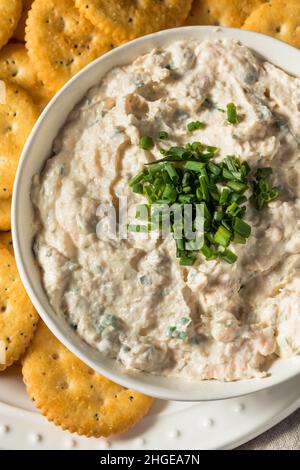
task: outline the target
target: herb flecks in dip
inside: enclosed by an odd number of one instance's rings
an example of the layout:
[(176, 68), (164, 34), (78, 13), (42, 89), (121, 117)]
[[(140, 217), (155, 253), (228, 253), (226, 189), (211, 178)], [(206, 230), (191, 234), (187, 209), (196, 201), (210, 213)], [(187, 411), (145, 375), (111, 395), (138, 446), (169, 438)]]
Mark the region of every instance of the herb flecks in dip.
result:
[[(70, 116), (55, 144), (53, 154), (42, 173), (34, 178), (32, 192), (37, 224), (34, 249), (42, 272), (44, 286), (54, 310), (73, 325), (84, 340), (128, 370), (193, 379), (235, 380), (266, 375), (267, 365), (278, 356), (287, 357), (300, 353), (300, 259), (300, 198), (300, 80), (289, 76), (271, 64), (261, 61), (249, 50), (235, 41), (220, 40), (213, 42), (178, 42), (138, 58), (133, 64), (114, 69), (105, 76), (98, 87), (91, 90)], [(247, 204), (247, 221), (252, 231), (246, 245), (234, 244), (237, 261), (231, 265), (219, 259), (208, 261), (199, 256), (193, 266), (180, 266), (176, 257), (176, 246), (172, 237), (161, 240), (151, 234), (129, 233), (127, 240), (100, 240), (96, 235), (98, 204), (117, 204), (120, 197), (126, 196), (131, 205), (141, 204), (141, 195), (133, 192), (128, 183), (149, 162), (161, 159), (160, 146), (185, 146), (189, 141), (194, 140), (220, 149), (216, 161), (235, 155), (248, 161), (254, 175), (258, 168), (269, 167), (273, 169), (268, 188), (280, 187), (280, 196), (264, 207), (264, 185), (257, 179), (253, 189), (258, 206)], [(205, 123), (194, 125), (187, 129), (188, 123)], [(140, 144), (142, 136), (150, 137)]]

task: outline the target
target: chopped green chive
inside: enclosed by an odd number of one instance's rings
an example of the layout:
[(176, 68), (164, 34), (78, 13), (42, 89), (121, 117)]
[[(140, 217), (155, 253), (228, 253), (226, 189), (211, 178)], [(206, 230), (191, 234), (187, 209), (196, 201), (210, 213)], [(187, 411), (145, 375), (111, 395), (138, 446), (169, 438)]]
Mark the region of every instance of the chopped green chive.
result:
[(242, 183), (237, 181), (228, 181), (227, 186), (232, 189), (236, 192), (238, 193), (242, 193), (246, 191), (248, 189), (248, 185), (246, 183)]
[[(254, 176), (250, 176), (250, 168), (248, 163), (234, 156), (230, 155), (220, 162), (212, 161), (218, 151), (217, 147), (204, 145), (200, 142), (195, 141), (182, 146), (175, 146), (159, 150), (164, 158), (146, 164), (144, 169), (128, 182), (134, 193), (144, 195), (147, 199), (146, 211), (138, 212), (136, 218), (148, 222), (144, 225), (129, 225), (129, 230), (135, 232), (148, 232), (152, 230), (162, 230), (162, 221), (169, 220), (170, 231), (174, 236), (179, 227), (181, 238), (176, 240), (176, 255), (181, 266), (192, 266), (200, 253), (207, 260), (213, 260), (217, 258), (231, 264), (236, 261), (237, 255), (228, 248), (231, 243), (238, 244), (245, 244), (251, 233), (251, 226), (244, 221), (248, 199), (244, 194), (249, 189), (253, 188), (251, 200), (257, 209), (261, 209), (267, 204), (279, 196), (279, 188), (269, 186), (269, 179), (272, 173), (272, 168), (258, 168)], [(185, 204), (190, 204), (192, 209), (188, 216), (192, 230), (198, 229), (198, 223), (196, 216), (200, 207), (202, 216), (201, 222), (204, 232), (200, 236), (190, 237), (190, 228), (185, 233)], [(179, 207), (182, 214), (179, 219), (175, 219), (174, 211), (164, 211), (163, 206), (157, 211), (152, 209), (154, 204)], [(141, 139), (140, 147), (146, 149), (152, 148), (154, 144), (151, 137), (145, 136)], [(190, 123), (190, 129), (202, 128), (202, 123), (197, 122)], [(161, 131), (158, 136), (163, 140), (168, 137), (166, 131)], [(176, 330), (173, 337), (179, 338), (180, 331)], [(151, 213), (151, 224), (147, 217)], [(232, 106), (228, 106), (228, 110), (233, 110)]]
[(217, 253), (212, 250), (211, 248), (204, 244), (200, 250), (204, 256), (205, 256), (206, 260), (212, 260), (217, 258)]
[(234, 103), (230, 102), (231, 103), (228, 103), (226, 107), (227, 111), (227, 121), (232, 124), (237, 124), (238, 120), (237, 115), (237, 111), (236, 107)]
[(154, 147), (154, 143), (152, 138), (148, 136), (142, 136), (140, 139), (139, 143), (139, 147), (144, 150), (149, 150), (153, 148)]
[(196, 130), (203, 129), (205, 128), (205, 124), (203, 122), (199, 121), (193, 121), (187, 124), (187, 130), (190, 132), (192, 132)]
[(160, 140), (164, 140), (168, 139), (169, 135), (166, 131), (160, 131), (159, 134), (159, 138)]
[(220, 202), (221, 205), (225, 205), (231, 192), (229, 188), (228, 187), (224, 187), (222, 190), (222, 191), (219, 202)]
[(210, 172), (217, 176), (219, 176), (221, 174), (222, 170), (219, 166), (211, 162), (210, 161), (207, 165), (208, 168)]
[(240, 209), (236, 202), (231, 203), (228, 207), (227, 206), (226, 213), (232, 216), (236, 216)]
[(196, 257), (194, 256), (190, 256), (188, 257), (184, 257), (180, 258), (179, 264), (182, 266), (191, 266), (195, 263), (196, 259)]
[(185, 243), (183, 239), (177, 239), (175, 240), (176, 242), (176, 246), (177, 250), (182, 251), (186, 250), (185, 249)]
[(234, 236), (234, 243), (242, 244), (246, 244), (247, 240), (247, 239), (241, 236), (237, 233), (235, 233)]
[(240, 193), (232, 193), (231, 197), (231, 201), (234, 202), (236, 202), (237, 205), (240, 205), (246, 202), (247, 202), (247, 197), (239, 194)]
[(233, 224), (233, 228), (236, 233), (245, 238), (247, 238), (250, 236), (251, 232), (251, 227), (245, 222), (241, 219), (237, 217), (235, 217)]
[(193, 161), (189, 161), (185, 163), (184, 167), (187, 171), (188, 170), (194, 171), (201, 172), (205, 166), (205, 163)]
[(143, 185), (140, 183), (136, 183), (132, 185), (132, 189), (134, 193), (144, 194), (143, 193)]
[(186, 332), (182, 331), (181, 330), (178, 334), (178, 338), (184, 341), (186, 341), (188, 338), (188, 334)]
[(178, 178), (178, 174), (175, 168), (172, 164), (168, 163), (167, 162), (164, 166), (164, 168), (167, 172), (171, 180), (175, 180), (175, 182)]
[(202, 196), (205, 201), (208, 201), (210, 198), (209, 194), (209, 190), (207, 184), (205, 176), (200, 175), (202, 176), (199, 177), (200, 187), (202, 192)]
[(265, 205), (278, 198), (279, 194), (279, 189), (275, 187), (270, 187), (269, 183), (269, 179), (272, 174), (273, 170), (270, 167), (258, 168), (255, 174), (255, 179), (252, 183), (253, 193), (252, 198), (251, 198), (253, 202), (256, 209), (259, 210), (263, 209)]
[(237, 255), (230, 250), (228, 248), (221, 253), (219, 253), (219, 257), (228, 263), (231, 264), (235, 263), (237, 259)]
[(175, 187), (168, 183), (165, 186), (162, 196), (162, 199), (165, 200), (165, 199), (168, 200), (169, 203), (175, 202), (178, 194)]
[(167, 335), (169, 337), (173, 337), (173, 333), (174, 334), (176, 330), (176, 326), (172, 326), (168, 328)]
[(133, 178), (129, 181), (129, 185), (131, 188), (134, 184), (138, 183), (143, 180), (143, 179), (146, 175), (147, 174), (143, 171), (142, 171), (139, 173)]
[(222, 226), (219, 226), (214, 238), (216, 243), (224, 247), (227, 247), (229, 244), (231, 240), (232, 236), (232, 234), (229, 230)]
[(273, 171), (271, 167), (266, 167), (262, 168), (258, 168), (255, 174), (255, 178), (258, 179), (265, 179), (269, 177), (273, 172)]

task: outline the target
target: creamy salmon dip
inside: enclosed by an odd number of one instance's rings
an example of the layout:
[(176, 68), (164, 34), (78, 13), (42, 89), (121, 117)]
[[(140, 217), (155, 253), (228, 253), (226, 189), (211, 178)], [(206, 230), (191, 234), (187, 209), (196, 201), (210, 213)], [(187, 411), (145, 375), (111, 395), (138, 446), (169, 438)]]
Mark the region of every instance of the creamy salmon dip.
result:
[[(125, 66), (114, 68), (85, 97), (75, 108), (54, 144), (53, 153), (40, 175), (35, 175), (32, 186), (32, 199), (35, 210), (36, 230), (34, 249), (41, 270), (44, 287), (53, 309), (74, 327), (80, 337), (107, 357), (114, 358), (123, 370), (196, 380), (215, 379), (227, 381), (265, 376), (271, 362), (278, 357), (290, 357), (300, 353), (300, 79), (292, 77), (273, 65), (262, 60), (237, 41), (223, 40), (187, 41), (176, 42), (162, 50), (156, 49)], [(232, 248), (238, 256), (237, 262), (231, 265), (221, 260), (206, 261), (200, 255), (193, 266), (180, 266), (176, 257), (174, 239), (159, 239), (150, 234), (147, 239), (131, 232), (125, 240), (99, 238), (96, 233), (98, 204), (118, 204), (120, 197), (126, 197), (130, 204), (140, 204), (141, 196), (132, 192), (127, 182), (148, 162), (161, 158), (158, 141), (150, 151), (143, 151), (138, 144), (142, 135), (155, 136), (164, 129), (169, 135), (168, 145), (184, 145), (192, 140), (186, 129), (187, 121), (205, 121), (205, 128), (193, 131), (193, 140), (219, 147), (218, 160), (233, 154), (250, 163), (252, 171), (261, 166), (273, 167), (272, 183), (280, 188), (280, 196), (260, 212), (248, 203), (246, 221), (252, 226), (252, 233), (246, 245), (233, 244)], [(228, 123), (224, 111), (228, 102), (236, 103), (240, 121), (235, 126)], [(169, 336), (170, 326), (185, 334), (178, 337)]]

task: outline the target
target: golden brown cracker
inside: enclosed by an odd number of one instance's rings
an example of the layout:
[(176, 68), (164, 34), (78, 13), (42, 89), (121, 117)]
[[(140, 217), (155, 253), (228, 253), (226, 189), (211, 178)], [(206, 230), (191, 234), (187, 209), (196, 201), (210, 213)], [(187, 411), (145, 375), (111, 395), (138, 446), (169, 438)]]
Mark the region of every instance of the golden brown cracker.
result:
[(18, 160), (14, 158), (11, 158), (15, 150), (13, 149), (11, 145), (4, 145), (0, 140), (0, 200), (8, 199), (12, 197), (12, 193), (14, 181), (15, 176), (17, 168)]
[(55, 92), (60, 88), (74, 75), (89, 63), (114, 47), (112, 41), (103, 34), (99, 29), (94, 27), (75, 7), (73, 0), (35, 0), (29, 13), (26, 28), (26, 45), (32, 63), (41, 79), (47, 87)]
[[(4, 104), (0, 104), (0, 196), (2, 198), (9, 198), (12, 194), (12, 189), (13, 181), (20, 155), (27, 138), (38, 117), (39, 113), (38, 107), (34, 103), (31, 97), (20, 87), (8, 81), (5, 82), (6, 92), (6, 99)], [(3, 187), (6, 190), (3, 192)]]
[(13, 33), (17, 26), (19, 20), (21, 16), (22, 8), (22, 0), (0, 0), (0, 49), (6, 44), (13, 34)]
[(11, 232), (9, 231), (5, 232), (0, 232), (0, 248), (6, 248), (12, 255), (14, 254), (13, 249), (13, 245)]
[(23, 44), (11, 43), (4, 47), (0, 52), (0, 80), (8, 80), (24, 88), (31, 96), (40, 109), (43, 109), (53, 95), (39, 79), (34, 71), (25, 47)]
[(28, 346), (34, 334), (38, 320), (38, 315), (33, 306), (21, 282), (13, 255), (5, 248), (0, 248), (0, 348), (1, 352), (0, 357), (0, 371), (4, 370), (14, 362), (20, 358)]
[(218, 25), (226, 27), (241, 27), (246, 19), (251, 13), (256, 8), (267, 0), (194, 0), (190, 13), (186, 21), (186, 25)]
[(45, 416), (63, 429), (83, 435), (96, 437), (113, 435), (127, 430), (143, 418), (151, 406), (153, 399), (141, 394), (118, 385), (93, 371), (70, 352), (55, 338), (42, 321), (23, 361), (23, 379), (30, 397)]
[(6, 97), (5, 84), (1, 79), (0, 82), (0, 104), (4, 104), (6, 101)]
[(17, 41), (24, 42), (25, 40), (25, 26), (29, 10), (31, 9), (31, 6), (33, 2), (33, 0), (23, 0), (22, 13), (16, 29), (13, 34), (13, 38), (19, 40)]
[(9, 231), (11, 228), (11, 198), (5, 199), (0, 198), (0, 230), (3, 231)]
[(272, 0), (271, 2), (262, 5), (254, 11), (246, 20), (242, 28), (245, 29), (250, 30), (269, 35), (286, 42), (296, 47), (300, 47), (300, 0)]
[(118, 43), (151, 33), (160, 30), (177, 26), (182, 25), (187, 17), (191, 7), (192, 0), (145, 0), (138, 2), (130, 0), (116, 0), (112, 2), (111, 0), (75, 0), (76, 5), (85, 16), (97, 27), (101, 28), (105, 34), (112, 37)]

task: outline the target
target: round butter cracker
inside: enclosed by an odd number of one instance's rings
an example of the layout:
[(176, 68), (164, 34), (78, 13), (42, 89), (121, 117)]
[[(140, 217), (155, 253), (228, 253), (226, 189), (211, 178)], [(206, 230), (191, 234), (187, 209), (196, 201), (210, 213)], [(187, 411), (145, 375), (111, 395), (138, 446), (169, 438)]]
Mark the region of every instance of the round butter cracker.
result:
[(65, 430), (90, 437), (107, 437), (127, 430), (133, 426), (145, 416), (153, 402), (152, 398), (125, 388), (110, 381), (92, 370), (64, 347), (52, 334), (44, 324), (40, 322), (37, 332), (24, 358), (22, 371), (23, 379), (30, 397), (41, 412), (51, 421)]
[(212, 25), (228, 27), (241, 27), (246, 19), (251, 13), (256, 8), (267, 0), (194, 0), (191, 11), (186, 21), (186, 25)]
[(263, 4), (258, 8), (248, 17), (243, 26), (243, 29), (250, 30), (269, 35), (286, 42), (296, 47), (300, 48), (300, 0), (273, 0), (269, 3)]
[(4, 370), (18, 360), (25, 351), (34, 335), (39, 317), (30, 300), (25, 290), (19, 277), (15, 261), (13, 256), (6, 248), (0, 247), (0, 371)]
[(43, 109), (49, 101), (53, 95), (39, 79), (34, 71), (25, 47), (23, 44), (11, 43), (4, 47), (0, 52), (0, 80), (8, 80), (24, 88), (31, 96), (40, 109)]
[(18, 23), (16, 30), (14, 31), (13, 38), (21, 42), (25, 42), (25, 27), (28, 14), (28, 13), (31, 8), (33, 1), (34, 0), (23, 0), (22, 12), (21, 17)]
[(191, 7), (192, 0), (144, 0), (139, 2), (130, 0), (75, 0), (76, 5), (85, 16), (97, 27), (101, 28), (104, 33), (112, 37), (118, 43), (151, 33), (160, 30), (182, 25), (187, 17)]
[(9, 231), (11, 228), (11, 197), (7, 199), (4, 199), (0, 198), (0, 231)]
[(0, 0), (0, 49), (6, 44), (13, 34), (13, 33), (17, 26), (19, 20), (21, 16), (22, 8), (22, 0)]
[(6, 231), (8, 232), (0, 232), (0, 248), (6, 248), (12, 255), (14, 254), (13, 249), (12, 236), (10, 231)]
[(39, 77), (49, 89), (56, 93), (69, 79), (89, 63), (114, 47), (112, 41), (90, 23), (76, 8), (73, 0), (35, 0), (29, 13), (26, 26), (26, 45), (31, 61), (37, 72)]
[(27, 138), (39, 115), (39, 109), (34, 103), (31, 97), (20, 87), (13, 83), (5, 81), (5, 103), (0, 105), (0, 194), (0, 198), (8, 199), (12, 196), (13, 182), (20, 155)]

